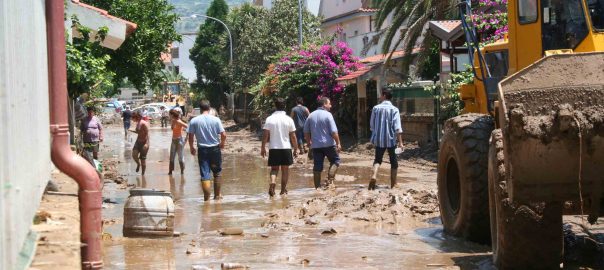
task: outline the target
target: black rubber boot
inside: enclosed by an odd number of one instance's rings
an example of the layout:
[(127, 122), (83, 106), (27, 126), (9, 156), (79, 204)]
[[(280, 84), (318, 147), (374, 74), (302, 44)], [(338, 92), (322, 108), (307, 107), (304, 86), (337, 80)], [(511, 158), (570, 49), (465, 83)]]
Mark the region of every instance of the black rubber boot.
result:
[(393, 168), (392, 170), (391, 168), (391, 189), (395, 188), (396, 186), (397, 188), (397, 175), (398, 171), (397, 168)]
[(313, 172), (313, 175), (314, 185), (316, 189), (320, 188), (321, 182), (321, 172)]

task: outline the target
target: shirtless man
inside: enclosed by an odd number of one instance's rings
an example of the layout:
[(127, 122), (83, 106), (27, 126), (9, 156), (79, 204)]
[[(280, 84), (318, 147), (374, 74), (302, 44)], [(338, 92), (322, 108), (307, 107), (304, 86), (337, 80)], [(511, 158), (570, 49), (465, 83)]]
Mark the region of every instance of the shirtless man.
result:
[(132, 151), (132, 156), (137, 165), (136, 171), (137, 173), (142, 166), (142, 175), (146, 174), (145, 173), (146, 167), (146, 159), (147, 153), (149, 149), (149, 123), (144, 120), (140, 112), (136, 111), (132, 114), (132, 119), (137, 123), (136, 128), (133, 132), (138, 134), (137, 138)]

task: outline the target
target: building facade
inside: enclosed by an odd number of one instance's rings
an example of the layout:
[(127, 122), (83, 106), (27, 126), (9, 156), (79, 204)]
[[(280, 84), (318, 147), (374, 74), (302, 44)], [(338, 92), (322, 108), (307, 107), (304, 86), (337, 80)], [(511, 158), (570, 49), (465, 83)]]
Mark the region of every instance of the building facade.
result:
[[(323, 37), (335, 36), (337, 40), (346, 42), (353, 51), (355, 55), (361, 58), (381, 54), (383, 43), (382, 35), (385, 28), (391, 23), (391, 15), (386, 19), (381, 28), (376, 23), (376, 16), (378, 9), (372, 8), (372, 0), (330, 0), (321, 2), (319, 10), (319, 14), (323, 19), (321, 27)], [(400, 35), (398, 33), (393, 40), (397, 40)]]
[[(318, 16), (319, 12), (319, 10), (322, 0), (301, 0), (303, 5), (307, 8), (309, 12), (316, 16)], [(255, 5), (262, 6), (268, 9), (272, 8), (274, 0), (254, 0), (253, 2)]]
[(197, 37), (197, 33), (181, 33), (182, 37), (182, 41), (172, 43), (171, 52), (171, 62), (174, 67), (176, 73), (179, 73), (189, 81), (189, 83), (194, 82), (197, 77), (196, 69), (194, 64), (190, 58), (190, 51), (193, 47)]

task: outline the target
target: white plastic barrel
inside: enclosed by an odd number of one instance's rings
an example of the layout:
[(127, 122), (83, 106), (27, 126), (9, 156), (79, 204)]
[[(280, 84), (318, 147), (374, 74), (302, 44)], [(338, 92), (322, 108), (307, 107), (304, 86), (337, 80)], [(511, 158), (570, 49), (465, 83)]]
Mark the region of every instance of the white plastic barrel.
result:
[(170, 192), (158, 190), (150, 189), (135, 188), (130, 190), (130, 195), (127, 200), (124, 207), (124, 214), (123, 235), (126, 237), (141, 236), (172, 236), (174, 231), (174, 203)]

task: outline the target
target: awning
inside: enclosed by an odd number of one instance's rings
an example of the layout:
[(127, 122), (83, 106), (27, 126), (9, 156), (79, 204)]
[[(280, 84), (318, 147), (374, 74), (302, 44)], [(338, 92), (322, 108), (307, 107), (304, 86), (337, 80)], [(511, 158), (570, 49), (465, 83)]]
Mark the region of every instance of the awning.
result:
[[(380, 54), (372, 56), (367, 57), (360, 60), (360, 62), (367, 64), (375, 64), (383, 62), (386, 59), (390, 53), (386, 53), (388, 54)], [(404, 57), (405, 56), (405, 52), (401, 49), (402, 50), (397, 50), (392, 53), (391, 61), (392, 60), (393, 60)], [(423, 50), (420, 48), (414, 48), (411, 53), (414, 54), (421, 52)]]
[(463, 35), (463, 31), (462, 26), (460, 20), (446, 20), (442, 21), (429, 21), (429, 28), (434, 36), (443, 41), (451, 41), (455, 40), (459, 38)]
[(358, 70), (344, 76), (337, 78), (336, 81), (343, 84), (347, 85), (356, 83), (356, 79), (372, 70), (375, 66), (364, 66)]
[[(120, 47), (125, 40), (127, 36), (134, 32), (138, 28), (136, 24), (114, 16), (110, 15), (106, 10), (100, 9), (90, 5), (82, 3), (78, 0), (68, 0), (66, 7), (66, 29), (72, 29), (71, 18), (74, 14), (76, 16), (80, 24), (91, 29), (90, 40), (95, 40), (98, 28), (107, 27), (109, 30), (104, 40), (101, 44), (104, 47), (109, 48), (114, 50)], [(80, 36), (80, 33), (74, 29), (70, 34), (74, 36)]]

